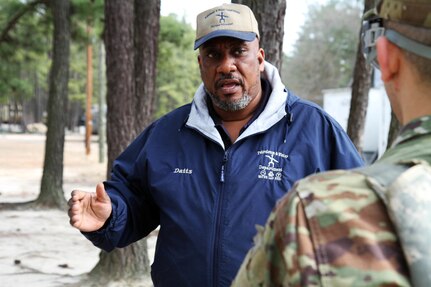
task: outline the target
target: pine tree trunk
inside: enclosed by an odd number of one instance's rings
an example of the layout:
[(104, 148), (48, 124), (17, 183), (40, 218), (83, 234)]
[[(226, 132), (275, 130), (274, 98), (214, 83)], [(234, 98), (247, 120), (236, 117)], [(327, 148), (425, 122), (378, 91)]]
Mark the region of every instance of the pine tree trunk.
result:
[(135, 0), (135, 34), (134, 38), (135, 42), (135, 99), (136, 133), (140, 134), (145, 127), (148, 126), (153, 119), (154, 106), (156, 94), (156, 68), (158, 45), (158, 36), (160, 28), (160, 0), (155, 1)]
[[(347, 133), (359, 152), (362, 153), (363, 138), (368, 102), (368, 96), (371, 84), (371, 77), (372, 67), (367, 64), (362, 52), (362, 48), (361, 41), (358, 41), (358, 45), (355, 65), (353, 77), (352, 91), (350, 109), (348, 122)], [(373, 7), (373, 0), (364, 0), (364, 13)], [(359, 39), (361, 39), (361, 30), (359, 34)]]
[[(109, 0), (105, 2), (105, 37), (107, 72), (107, 105), (108, 109), (107, 118), (108, 168), (108, 174), (111, 169), (114, 160), (148, 124), (152, 120), (153, 104), (155, 97), (155, 86), (157, 42), (159, 29), (160, 1), (126, 0), (122, 1)], [(143, 239), (125, 248), (115, 250), (109, 253), (102, 252), (98, 263), (90, 273), (90, 277), (100, 283), (112, 281), (129, 281), (144, 280), (149, 277), (149, 263), (146, 239)]]
[(69, 65), (70, 45), (70, 4), (69, 0), (58, 0), (52, 2), (54, 23), (53, 42), (53, 59), (50, 74), (50, 84), (48, 104), (48, 120), (47, 124), (48, 128), (46, 138), (44, 163), (40, 194), (36, 201), (37, 205), (62, 208), (66, 208), (66, 202), (63, 189), (63, 162), (66, 118), (66, 114), (68, 91)]
[(98, 286), (106, 284), (113, 281), (130, 282), (137, 282), (135, 281), (144, 282), (149, 281), (150, 268), (147, 250), (147, 241), (144, 239), (121, 249), (115, 249), (109, 253), (102, 251), (100, 254), (100, 260), (90, 273), (90, 277), (99, 284)]
[(135, 93), (134, 74), (134, 24), (133, 20), (134, 10), (134, 0), (114, 1), (116, 0), (107, 0), (105, 3), (105, 34), (107, 86), (107, 132), (108, 154), (108, 173), (107, 177), (109, 178), (113, 160), (122, 152), (136, 135), (135, 129), (134, 98)]
[(258, 0), (232, 0), (232, 3), (244, 4), (250, 7), (254, 14), (259, 25), (260, 43), (265, 52), (265, 59), (281, 70), (283, 55), (284, 20), (286, 9), (286, 0), (268, 0), (264, 1)]

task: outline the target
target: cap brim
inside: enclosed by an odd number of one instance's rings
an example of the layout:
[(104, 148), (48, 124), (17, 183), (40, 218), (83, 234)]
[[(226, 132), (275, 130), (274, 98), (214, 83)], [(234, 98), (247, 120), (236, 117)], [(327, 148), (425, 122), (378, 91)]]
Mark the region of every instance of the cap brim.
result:
[(194, 51), (207, 41), (217, 37), (231, 37), (239, 39), (244, 41), (248, 41), (248, 42), (252, 41), (257, 37), (256, 33), (252, 32), (230, 31), (232, 30), (216, 30), (218, 31), (214, 31), (195, 41), (194, 47)]

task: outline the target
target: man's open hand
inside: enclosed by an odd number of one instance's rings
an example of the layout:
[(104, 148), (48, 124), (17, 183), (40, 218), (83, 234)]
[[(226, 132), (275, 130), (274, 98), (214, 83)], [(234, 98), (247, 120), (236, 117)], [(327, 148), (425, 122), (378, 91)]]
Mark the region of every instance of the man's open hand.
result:
[(70, 224), (81, 231), (86, 232), (90, 232), (95, 231), (101, 228), (109, 217), (112, 211), (111, 201), (104, 188), (103, 183), (99, 183), (96, 188), (96, 192), (86, 192), (78, 190), (72, 190), (71, 197), (68, 202), (69, 208), (68, 213), (70, 220)]

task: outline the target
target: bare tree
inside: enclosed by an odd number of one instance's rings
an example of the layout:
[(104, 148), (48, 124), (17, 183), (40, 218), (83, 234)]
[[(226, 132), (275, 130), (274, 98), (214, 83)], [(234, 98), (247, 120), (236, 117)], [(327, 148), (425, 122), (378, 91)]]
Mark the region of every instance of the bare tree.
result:
[[(151, 1), (137, 0), (126, 0), (122, 1), (109, 0), (105, 2), (105, 35), (107, 74), (107, 104), (108, 108), (107, 119), (108, 167), (108, 174), (111, 169), (113, 161), (148, 124), (152, 120), (153, 104), (155, 97), (155, 83), (157, 48), (160, 14), (160, 0)], [(141, 280), (149, 277), (149, 262), (145, 238), (123, 249), (116, 249), (110, 253), (102, 252), (98, 263), (89, 275), (91, 279), (97, 280), (98, 284), (111, 281), (128, 281)]]
[[(371, 74), (372, 70), (371, 66), (367, 64), (362, 52), (362, 46), (361, 41), (359, 41), (357, 50), (355, 68), (354, 68), (351, 100), (349, 117), (348, 122), (347, 133), (360, 153), (362, 152), (362, 140), (364, 132), (366, 115), (368, 104), (368, 95), (371, 84)], [(374, 4), (374, 0), (364, 0), (364, 12), (370, 10)], [(361, 38), (362, 29), (359, 34)]]
[(284, 20), (286, 9), (286, 0), (269, 0), (265, 1), (253, 0), (232, 0), (232, 3), (237, 3), (249, 6), (253, 12), (259, 24), (260, 43), (265, 52), (265, 58), (280, 70), (281, 70), (283, 55)]

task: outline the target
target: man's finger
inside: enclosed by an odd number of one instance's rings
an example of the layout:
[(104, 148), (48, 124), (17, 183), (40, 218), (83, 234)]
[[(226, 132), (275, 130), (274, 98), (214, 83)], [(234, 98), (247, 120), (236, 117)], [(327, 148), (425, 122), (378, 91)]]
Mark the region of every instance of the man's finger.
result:
[(97, 200), (104, 202), (109, 202), (110, 200), (110, 199), (104, 188), (104, 184), (103, 183), (99, 183), (96, 187), (96, 194)]
[(70, 225), (78, 229), (79, 229), (80, 225), (80, 221), (81, 222), (79, 218), (73, 217), (71, 217), (69, 221)]
[(71, 194), (71, 200), (74, 201), (78, 201), (84, 198), (87, 193), (88, 192), (77, 190), (73, 190)]
[(74, 203), (75, 202), (71, 199), (73, 198), (70, 198), (67, 203), (69, 207), (72, 207)]
[(72, 218), (74, 214), (71, 208), (69, 208), (68, 211), (68, 215), (70, 219)]
[(80, 220), (80, 216), (76, 213), (76, 211), (74, 212), (73, 208), (69, 208), (68, 212), (69, 220), (70, 225), (74, 227), (78, 228), (78, 224)]

